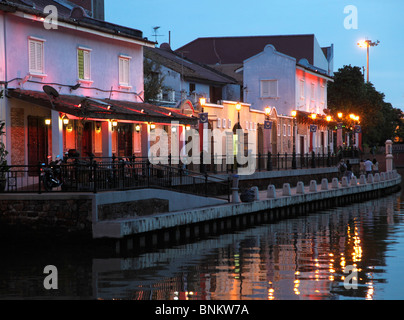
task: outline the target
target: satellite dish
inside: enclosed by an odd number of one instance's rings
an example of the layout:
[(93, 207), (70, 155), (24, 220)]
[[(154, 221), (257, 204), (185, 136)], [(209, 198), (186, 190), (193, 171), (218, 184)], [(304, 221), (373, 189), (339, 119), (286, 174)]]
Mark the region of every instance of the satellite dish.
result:
[(44, 85), (43, 88), (43, 90), (48, 96), (56, 98), (59, 96), (59, 93), (52, 87), (48, 85)]
[(71, 10), (70, 17), (70, 18), (77, 19), (81, 19), (87, 17), (89, 17), (88, 16), (85, 11), (81, 6), (76, 6)]

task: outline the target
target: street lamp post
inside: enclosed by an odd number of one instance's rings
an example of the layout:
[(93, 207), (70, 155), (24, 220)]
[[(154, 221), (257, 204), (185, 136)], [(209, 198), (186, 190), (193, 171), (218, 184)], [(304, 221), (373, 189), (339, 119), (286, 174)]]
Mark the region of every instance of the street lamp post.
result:
[(297, 168), (296, 159), (296, 120), (297, 112), (296, 110), (292, 110), (293, 124), (293, 143), (292, 160), (292, 169), (296, 169)]
[(367, 82), (369, 82), (369, 48), (375, 46), (376, 46), (381, 42), (378, 40), (375, 42), (370, 41), (372, 40), (364, 40), (359, 42), (356, 44), (360, 47), (366, 47), (367, 49)]

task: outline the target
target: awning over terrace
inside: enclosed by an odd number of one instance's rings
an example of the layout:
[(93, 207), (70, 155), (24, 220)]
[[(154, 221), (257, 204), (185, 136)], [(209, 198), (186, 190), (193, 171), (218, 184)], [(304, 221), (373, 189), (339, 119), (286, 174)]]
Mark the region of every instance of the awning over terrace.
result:
[(8, 89), (6, 95), (10, 98), (18, 99), (80, 118), (107, 120), (112, 120), (110, 119), (139, 122), (150, 122), (168, 124), (175, 122), (186, 125), (193, 125), (197, 124), (198, 120), (197, 116), (183, 114), (178, 110), (171, 108), (166, 108), (146, 103), (140, 103), (127, 101), (104, 99), (97, 99), (88, 97), (69, 95), (59, 95), (56, 97), (49, 95), (44, 92), (18, 89)]

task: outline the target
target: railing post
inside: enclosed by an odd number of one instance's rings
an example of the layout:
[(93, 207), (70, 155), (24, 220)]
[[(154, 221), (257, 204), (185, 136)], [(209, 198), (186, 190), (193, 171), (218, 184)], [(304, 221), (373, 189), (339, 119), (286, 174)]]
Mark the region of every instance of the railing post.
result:
[(38, 182), (38, 193), (41, 194), (41, 166), (42, 166), (40, 162), (38, 165), (38, 179), (39, 177)]
[(204, 189), (205, 193), (205, 197), (207, 197), (208, 187), (208, 175), (205, 171), (205, 191)]
[(261, 171), (261, 154), (259, 151), (258, 156), (258, 171)]
[(287, 164), (288, 157), (287, 156), (287, 152), (285, 152), (285, 168), (286, 170), (288, 165)]
[(96, 167), (97, 169), (97, 164), (95, 161), (93, 164), (93, 181), (94, 187), (92, 188), (94, 188), (93, 192), (96, 193), (97, 193), (97, 180), (98, 182), (97, 176), (97, 172)]
[(268, 151), (267, 166), (267, 171), (272, 171), (272, 163), (271, 152)]
[(148, 158), (146, 161), (147, 178), (147, 184), (149, 188), (150, 186), (150, 162)]
[(316, 152), (312, 151), (312, 156), (311, 167), (314, 168), (316, 167), (315, 162), (315, 153)]

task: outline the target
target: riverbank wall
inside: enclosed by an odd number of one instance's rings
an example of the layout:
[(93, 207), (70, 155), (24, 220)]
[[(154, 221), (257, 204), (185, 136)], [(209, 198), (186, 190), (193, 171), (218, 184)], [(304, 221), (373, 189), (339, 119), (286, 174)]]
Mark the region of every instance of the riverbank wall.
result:
[[(214, 230), (225, 225), (242, 224), (249, 220), (265, 221), (303, 214), (320, 209), (334, 207), (378, 197), (400, 190), (401, 176), (395, 171), (380, 174), (368, 180), (363, 177), (348, 185), (346, 181), (337, 178), (336, 168), (321, 168), (316, 169), (303, 169), (305, 174), (293, 175), (294, 171), (266, 172), (257, 172), (255, 178), (240, 176), (240, 187), (243, 183), (249, 187), (254, 183), (256, 187), (256, 200), (252, 202), (229, 202), (223, 199), (209, 198), (160, 189), (148, 189), (95, 193), (60, 193), (56, 192), (40, 194), (0, 194), (0, 241), (7, 241), (14, 237), (20, 241), (28, 241), (33, 238), (49, 241), (56, 239), (71, 241), (110, 239), (123, 239), (134, 236), (139, 238), (139, 242), (144, 245), (190, 236), (199, 230)], [(279, 180), (276, 184), (270, 183)]]

